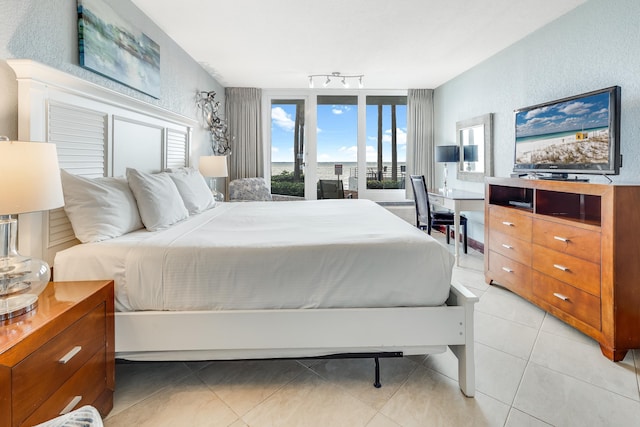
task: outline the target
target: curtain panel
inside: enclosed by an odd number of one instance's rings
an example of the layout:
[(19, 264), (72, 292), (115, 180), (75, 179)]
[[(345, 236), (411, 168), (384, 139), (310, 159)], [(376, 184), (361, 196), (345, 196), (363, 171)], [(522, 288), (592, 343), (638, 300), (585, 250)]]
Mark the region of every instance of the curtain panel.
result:
[[(433, 93), (433, 89), (409, 89), (407, 96), (407, 163), (408, 175), (424, 175), (427, 188), (433, 188), (435, 185), (434, 158), (434, 143), (433, 124), (434, 120)], [(410, 186), (407, 186), (407, 198), (413, 199)]]
[(230, 180), (239, 178), (264, 177), (264, 170), (261, 107), (262, 90), (255, 88), (225, 88), (225, 102), (226, 106), (225, 113), (231, 142), (230, 143), (232, 152), (229, 158), (229, 176)]

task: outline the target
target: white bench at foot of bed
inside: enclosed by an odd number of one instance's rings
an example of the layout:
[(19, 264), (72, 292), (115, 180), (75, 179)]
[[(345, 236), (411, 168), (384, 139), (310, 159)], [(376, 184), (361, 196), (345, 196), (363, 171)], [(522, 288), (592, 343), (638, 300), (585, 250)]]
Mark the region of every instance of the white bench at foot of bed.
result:
[(447, 305), (432, 307), (406, 307), (384, 308), (255, 310), (159, 312), (155, 311), (131, 312), (117, 312), (115, 318), (115, 345), (116, 357), (129, 360), (205, 360), (313, 357), (347, 353), (401, 352), (405, 355), (443, 353), (448, 345), (458, 359), (459, 386), (468, 398), (475, 395), (474, 341), (474, 305), (479, 299), (463, 286), (452, 284)]

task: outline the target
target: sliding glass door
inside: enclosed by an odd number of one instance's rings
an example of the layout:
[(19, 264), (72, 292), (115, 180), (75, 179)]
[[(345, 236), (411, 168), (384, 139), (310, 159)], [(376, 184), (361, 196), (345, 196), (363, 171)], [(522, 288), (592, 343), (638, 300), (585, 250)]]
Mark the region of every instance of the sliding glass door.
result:
[(270, 166), (271, 188), (271, 194), (295, 198), (305, 198), (305, 192), (305, 116), (305, 99), (273, 99), (271, 103), (271, 162)]
[(406, 165), (406, 94), (401, 91), (389, 91), (385, 94), (363, 91), (330, 91), (317, 90), (304, 95), (267, 94), (263, 104), (268, 115), (265, 121), (269, 126), (265, 139), (269, 151), (265, 153), (267, 177), (270, 181), (272, 194), (290, 198), (322, 199), (331, 198), (363, 198), (381, 201), (404, 200)]
[(316, 159), (317, 199), (343, 198), (357, 198), (358, 194), (357, 176), (358, 162), (358, 96), (318, 95), (317, 100), (317, 107), (316, 111), (317, 121), (316, 137), (317, 141)]

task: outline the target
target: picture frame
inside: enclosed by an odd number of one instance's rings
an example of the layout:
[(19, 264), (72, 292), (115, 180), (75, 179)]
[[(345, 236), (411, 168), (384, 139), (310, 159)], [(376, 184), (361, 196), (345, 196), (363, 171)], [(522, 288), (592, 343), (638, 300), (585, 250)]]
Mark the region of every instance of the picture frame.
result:
[(160, 46), (156, 42), (123, 19), (103, 0), (77, 0), (79, 57), (80, 66), (153, 97), (157, 99), (160, 97)]

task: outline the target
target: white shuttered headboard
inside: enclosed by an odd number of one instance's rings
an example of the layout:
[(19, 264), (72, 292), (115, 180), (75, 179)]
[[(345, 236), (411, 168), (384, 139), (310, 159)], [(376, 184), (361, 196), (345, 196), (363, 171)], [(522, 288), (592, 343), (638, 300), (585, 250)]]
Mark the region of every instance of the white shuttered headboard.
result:
[[(122, 176), (128, 166), (153, 173), (168, 168), (188, 166), (192, 128), (198, 123), (194, 120), (141, 101), (30, 60), (7, 60), (15, 72), (18, 83), (18, 139), (29, 141), (42, 141), (56, 144), (60, 166), (72, 173), (87, 177)], [(55, 252), (78, 243), (62, 208), (48, 212), (20, 215), (19, 226), (19, 252), (41, 258), (52, 264)]]

